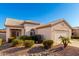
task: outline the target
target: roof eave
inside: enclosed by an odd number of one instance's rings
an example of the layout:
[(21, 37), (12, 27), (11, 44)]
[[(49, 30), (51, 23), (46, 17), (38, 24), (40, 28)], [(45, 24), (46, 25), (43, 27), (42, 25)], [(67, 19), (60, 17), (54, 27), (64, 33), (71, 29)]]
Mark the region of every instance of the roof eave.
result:
[(4, 25), (7, 27), (15, 27), (20, 28), (24, 28), (24, 26), (18, 26), (14, 25), (16, 26), (12, 25)]

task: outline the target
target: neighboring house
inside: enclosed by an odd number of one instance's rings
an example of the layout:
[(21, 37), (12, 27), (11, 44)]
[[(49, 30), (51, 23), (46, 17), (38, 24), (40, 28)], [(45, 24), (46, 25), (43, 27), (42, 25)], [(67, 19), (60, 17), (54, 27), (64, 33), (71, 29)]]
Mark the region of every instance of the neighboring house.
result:
[(49, 39), (57, 41), (59, 41), (59, 37), (62, 36), (71, 38), (72, 29), (70, 25), (63, 19), (60, 19), (54, 22), (49, 23), (45, 25), (43, 25), (39, 23), (31, 21), (26, 21), (18, 20), (10, 18), (6, 18), (5, 27), (6, 25), (6, 42), (8, 42), (8, 38), (12, 37), (23, 36), (21, 35), (26, 35), (30, 36), (32, 31), (36, 32), (35, 33), (35, 34), (39, 34), (44, 36), (45, 39)]
[(72, 37), (79, 37), (79, 27), (73, 27), (72, 30)]

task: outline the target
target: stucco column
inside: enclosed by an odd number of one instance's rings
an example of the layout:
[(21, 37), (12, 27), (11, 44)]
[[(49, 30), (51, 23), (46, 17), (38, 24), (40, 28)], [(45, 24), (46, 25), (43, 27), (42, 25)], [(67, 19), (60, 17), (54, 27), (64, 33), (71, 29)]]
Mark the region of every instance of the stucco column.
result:
[(70, 31), (69, 29), (69, 39), (71, 39), (72, 33), (71, 29)]
[(21, 29), (21, 35), (24, 35), (24, 29)]
[(8, 27), (6, 30), (6, 42), (8, 42), (8, 38), (10, 38), (11, 32), (10, 34), (10, 29)]

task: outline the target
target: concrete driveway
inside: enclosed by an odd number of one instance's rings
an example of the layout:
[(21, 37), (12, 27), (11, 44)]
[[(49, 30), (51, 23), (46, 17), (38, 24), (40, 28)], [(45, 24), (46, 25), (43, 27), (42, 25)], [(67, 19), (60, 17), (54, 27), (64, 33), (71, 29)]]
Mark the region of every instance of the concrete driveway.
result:
[(79, 47), (79, 39), (72, 39), (70, 45), (69, 43), (70, 46)]

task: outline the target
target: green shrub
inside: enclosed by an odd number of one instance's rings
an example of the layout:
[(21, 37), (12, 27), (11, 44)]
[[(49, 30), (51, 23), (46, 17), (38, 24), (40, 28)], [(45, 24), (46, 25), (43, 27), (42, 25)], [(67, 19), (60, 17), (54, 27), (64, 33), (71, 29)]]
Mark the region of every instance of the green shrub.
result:
[(45, 49), (51, 48), (52, 44), (53, 46), (54, 41), (52, 40), (44, 40), (43, 42), (44, 48), (47, 48)]
[(16, 37), (11, 37), (8, 39), (8, 43), (11, 43), (15, 38)]
[(64, 48), (68, 46), (69, 43), (71, 43), (69, 38), (63, 37), (61, 37), (61, 43), (63, 43), (64, 47)]
[(32, 40), (36, 41), (34, 42), (37, 43), (42, 43), (43, 41), (43, 36), (41, 35), (33, 35), (35, 36), (31, 36)]
[(18, 38), (18, 39), (25, 40), (31, 40), (33, 39), (29, 36), (21, 36), (19, 37)]
[(24, 46), (28, 48), (33, 46), (34, 44), (34, 40), (25, 40), (24, 42)]
[(12, 46), (23, 46), (24, 45), (24, 41), (19, 39), (14, 39), (12, 42)]
[(4, 39), (0, 38), (0, 47), (3, 43), (3, 40)]

